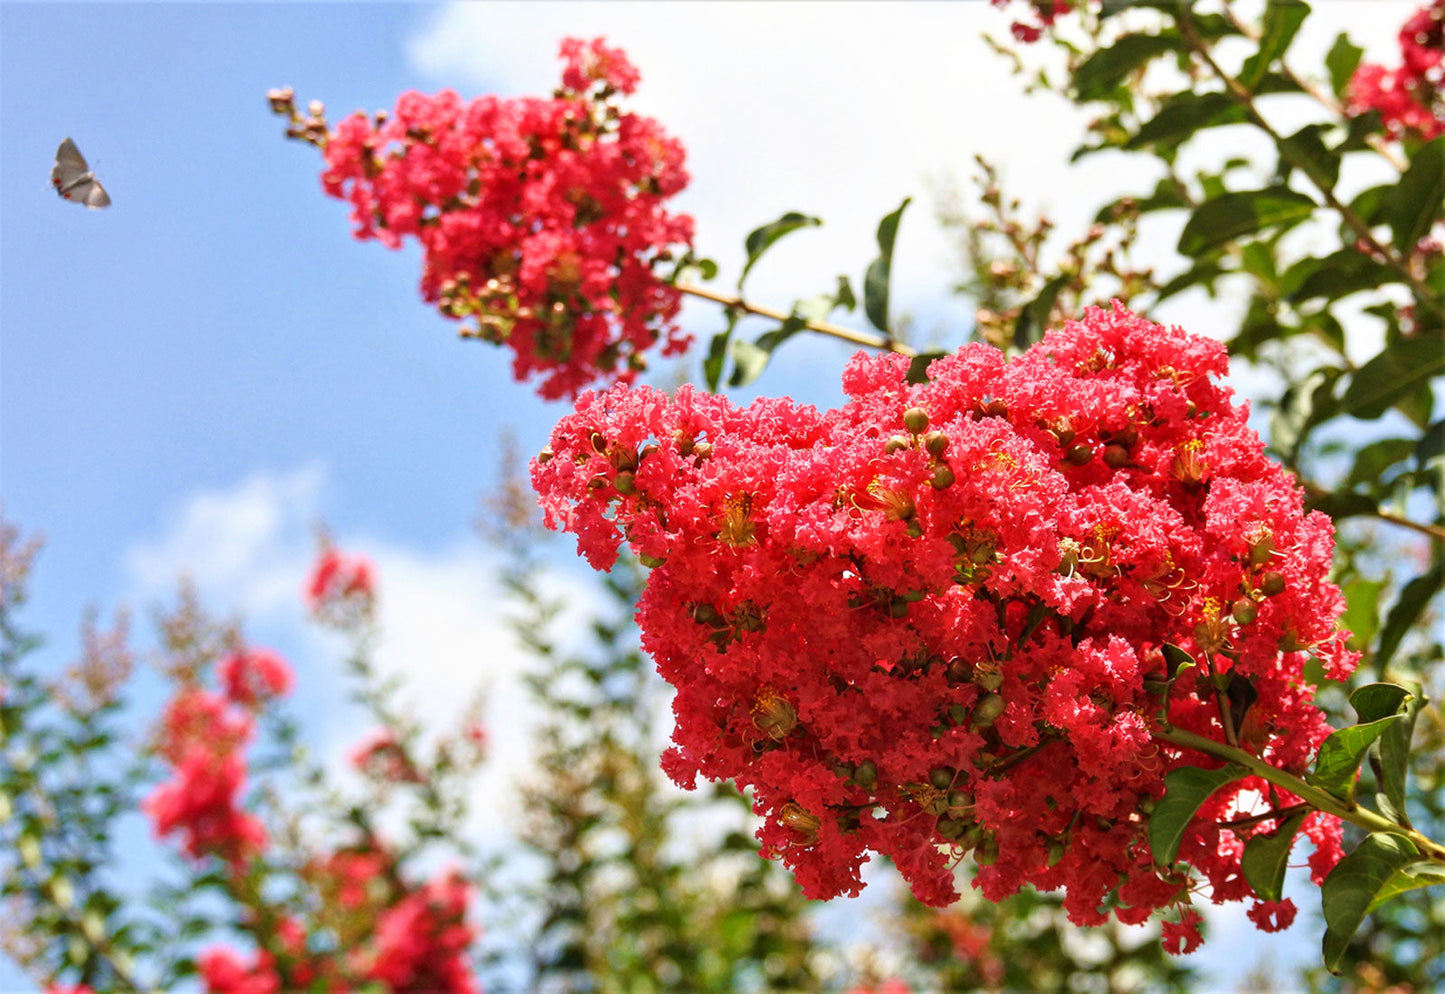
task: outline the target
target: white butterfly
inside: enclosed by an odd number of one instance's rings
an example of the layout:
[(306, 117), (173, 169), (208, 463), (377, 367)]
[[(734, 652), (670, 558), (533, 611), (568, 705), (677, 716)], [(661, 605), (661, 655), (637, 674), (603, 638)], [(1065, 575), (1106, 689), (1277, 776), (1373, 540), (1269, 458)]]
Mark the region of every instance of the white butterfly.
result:
[(56, 154), (56, 161), (52, 169), (52, 183), (61, 197), (90, 208), (103, 208), (111, 204), (111, 199), (99, 181), (95, 179), (86, 161), (73, 141), (67, 137), (60, 145)]

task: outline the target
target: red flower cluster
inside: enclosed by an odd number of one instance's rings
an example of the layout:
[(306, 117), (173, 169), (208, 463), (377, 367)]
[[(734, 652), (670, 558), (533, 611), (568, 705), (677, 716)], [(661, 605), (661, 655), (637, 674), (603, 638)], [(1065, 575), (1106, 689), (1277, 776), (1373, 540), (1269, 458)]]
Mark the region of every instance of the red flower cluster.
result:
[[(157, 753), (173, 768), (174, 778), (158, 787), (142, 804), (160, 838), (177, 831), (184, 833), (186, 850), (192, 857), (219, 856), (236, 868), (261, 849), (268, 837), (259, 821), (238, 807), (238, 797), (245, 782), (247, 769), (242, 753), (254, 730), (251, 717), (236, 706), (236, 701), (197, 687), (185, 687), (169, 703), (160, 732)], [(290, 676), (281, 663), (287, 685)]]
[(466, 104), (450, 89), (431, 97), (413, 92), (402, 95), (393, 113), (370, 120), (360, 112), (342, 121), (324, 142), (328, 169), (321, 178), (327, 194), (352, 202), (357, 237), (396, 247), (410, 234), (424, 246), (422, 296), (449, 317), (476, 323), (463, 334), (513, 348), (515, 378), (541, 377), (540, 394), (548, 399), (572, 395), (601, 378), (630, 381), (645, 364), (642, 353), (662, 339), (664, 355), (681, 353), (690, 341), (674, 324), (681, 297), (655, 270), (692, 242), (692, 218), (667, 213), (663, 204), (687, 184), (683, 147), (653, 120), (620, 110), (616, 96), (633, 92), (640, 77), (621, 51), (602, 42), (563, 41), (563, 86), (550, 98), (478, 98)]
[(1397, 139), (1409, 134), (1426, 141), (1445, 133), (1445, 0), (1433, 0), (1408, 19), (1399, 34), (1402, 62), (1394, 70), (1375, 64), (1362, 64), (1356, 70), (1349, 84), (1349, 110), (1354, 115), (1379, 110), (1388, 135)]
[(351, 765), (367, 775), (380, 780), (396, 782), (419, 782), (421, 777), (410, 757), (391, 729), (377, 729), (368, 735), (348, 756)]
[(269, 699), (287, 694), (291, 688), (293, 676), (289, 666), (275, 653), (261, 650), (234, 653), (223, 660), (217, 668), (227, 699), (253, 710)]
[(319, 899), (314, 924), (329, 930), (344, 953), (311, 951), (306, 928), (294, 918), (283, 918), (275, 929), (274, 951), (262, 948), (249, 959), (220, 946), (204, 952), (198, 965), (209, 994), (274, 994), (295, 988), (337, 993), (373, 988), (393, 994), (477, 994), (479, 989), (467, 967), (466, 951), (477, 933), (466, 917), (471, 888), (455, 873), (444, 873), (419, 887), (409, 887), (401, 879), (392, 855), (380, 850), (346, 850), (314, 863), (306, 874)]
[[(1071, 11), (1075, 4), (1075, 0), (1027, 0), (1032, 22), (1028, 23), (1016, 21), (1011, 25), (1011, 32), (1015, 39), (1024, 43), (1034, 43), (1041, 37), (1043, 29), (1052, 25), (1058, 17)], [(1001, 8), (1009, 6), (1015, 0), (989, 0), (993, 5)]]
[(327, 543), (323, 545), (319, 556), (306, 585), (306, 599), (313, 613), (322, 620), (340, 627), (346, 627), (358, 620), (370, 616), (375, 606), (376, 591), (373, 567), (369, 561), (361, 557), (343, 554)]
[[(1088, 311), (1015, 360), (977, 343), (930, 364), (927, 383), (910, 385), (906, 357), (857, 355), (843, 376), (850, 403), (830, 412), (764, 398), (744, 408), (685, 387), (671, 397), (646, 387), (583, 395), (532, 468), (548, 525), (573, 532), (594, 568), (610, 568), (622, 537), (652, 571), (637, 614), (645, 645), (676, 692), (674, 742), (663, 768), (686, 787), (698, 774), (752, 788), (764, 852), (783, 858), (811, 898), (857, 893), (868, 851), (888, 853), (920, 899), (939, 906), (956, 899), (952, 867), (972, 850), (983, 894), (998, 901), (1025, 884), (1066, 890), (1065, 907), (1075, 923), (1141, 922), (1155, 909), (1189, 901), (1189, 874), (1156, 866), (1147, 842), (1147, 820), (1170, 768), (1202, 762), (1152, 737), (1161, 707), (1174, 725), (1250, 749), (1277, 766), (1301, 773), (1328, 730), (1302, 673), (1312, 655), (1336, 679), (1356, 662), (1335, 627), (1344, 600), (1328, 579), (1333, 529), (1325, 515), (1304, 513), (1295, 481), (1272, 462), (1219, 378), (1228, 366), (1222, 345), (1140, 319), (1118, 306)], [(1239, 868), (1244, 839), (1214, 822), (1257, 812), (1262, 782), (1249, 777), (1214, 795), (1186, 836), (1179, 855), (1207, 879), (1215, 902), (1252, 896)], [(1318, 814), (1309, 821), (1318, 874), (1339, 858), (1339, 823)], [(1180, 657), (1172, 645), (1195, 659), (1166, 684)]]

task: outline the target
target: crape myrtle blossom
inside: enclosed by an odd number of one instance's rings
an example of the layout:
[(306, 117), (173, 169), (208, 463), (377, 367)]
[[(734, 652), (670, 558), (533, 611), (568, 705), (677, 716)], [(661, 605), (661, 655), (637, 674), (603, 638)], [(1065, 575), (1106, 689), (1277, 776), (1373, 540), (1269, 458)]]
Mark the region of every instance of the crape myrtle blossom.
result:
[[(1076, 0), (1021, 0), (1016, 6), (1028, 8), (1029, 21), (1014, 21), (1011, 25), (1011, 33), (1016, 40), (1025, 43), (1035, 43), (1042, 35), (1044, 28), (1052, 26), (1058, 17), (1071, 11), (1075, 6)], [(1003, 8), (1015, 4), (1016, 0), (990, 0), (993, 6)]]
[[(1299, 775), (1329, 731), (1303, 672), (1312, 657), (1332, 680), (1345, 677), (1357, 662), (1335, 625), (1344, 600), (1327, 578), (1334, 536), (1328, 517), (1304, 513), (1296, 481), (1271, 461), (1226, 387), (1227, 356), (1220, 343), (1149, 323), (1116, 304), (1068, 323), (1015, 360), (977, 343), (930, 364), (927, 383), (910, 384), (906, 357), (856, 355), (843, 375), (848, 404), (826, 413), (779, 398), (743, 406), (684, 387), (672, 396), (645, 387), (584, 394), (531, 469), (548, 525), (573, 532), (592, 566), (609, 569), (623, 540), (651, 572), (636, 613), (646, 647), (676, 691), (673, 743), (663, 767), (683, 787), (700, 775), (752, 789), (763, 853), (783, 859), (812, 899), (859, 892), (859, 868), (871, 850), (890, 855), (920, 900), (939, 906), (956, 900), (953, 867), (972, 851), (983, 895), (998, 901), (1026, 884), (1065, 891), (1065, 908), (1074, 923), (1141, 922), (1158, 908), (1178, 907), (1178, 949), (1198, 939), (1191, 897), (1196, 888), (1217, 903), (1252, 898), (1239, 863), (1248, 832), (1271, 830), (1268, 818), (1233, 830), (1219, 824), (1296, 800), (1250, 776), (1212, 795), (1184, 836), (1178, 869), (1156, 866), (1147, 842), (1147, 821), (1171, 768), (1218, 762), (1159, 742), (1151, 733), (1163, 707), (1171, 724), (1242, 748)], [(1305, 821), (1317, 883), (1340, 857), (1338, 820), (1316, 812)], [(1262, 924), (1285, 925), (1293, 906), (1258, 912)]]
[(567, 39), (561, 44), (562, 85), (550, 98), (482, 96), (468, 102), (449, 89), (432, 96), (411, 92), (401, 95), (394, 110), (371, 119), (357, 112), (327, 132), (317, 104), (302, 125), (290, 91), (272, 91), (272, 107), (293, 117), (292, 134), (323, 146), (327, 163), (321, 182), (326, 193), (352, 203), (356, 237), (395, 247), (414, 236), (424, 249), (421, 295), (448, 317), (469, 323), (462, 333), (513, 349), (516, 379), (540, 378), (539, 393), (546, 398), (571, 397), (594, 381), (629, 381), (646, 365), (643, 353), (660, 343), (664, 355), (680, 354), (691, 341), (676, 325), (680, 294), (659, 271), (688, 250), (694, 229), (691, 217), (668, 213), (664, 204), (687, 185), (683, 147), (653, 120), (623, 110), (619, 98), (635, 91), (640, 76), (621, 51), (596, 40)]
[(1350, 80), (1348, 91), (1349, 110), (1353, 115), (1375, 110), (1380, 112), (1387, 134), (1396, 140), (1408, 135), (1426, 141), (1445, 133), (1445, 0), (1433, 0), (1413, 14), (1402, 27), (1398, 37), (1401, 53), (1401, 64), (1392, 70), (1378, 64), (1365, 63), (1359, 66)]

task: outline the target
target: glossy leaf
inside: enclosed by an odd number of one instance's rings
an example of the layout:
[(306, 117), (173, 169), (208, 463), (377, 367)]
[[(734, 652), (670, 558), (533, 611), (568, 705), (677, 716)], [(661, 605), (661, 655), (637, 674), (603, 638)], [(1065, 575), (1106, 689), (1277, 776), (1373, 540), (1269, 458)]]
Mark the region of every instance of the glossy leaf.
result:
[(1132, 72), (1160, 54), (1181, 50), (1183, 40), (1173, 31), (1160, 34), (1132, 34), (1121, 37), (1112, 44), (1093, 53), (1074, 73), (1073, 84), (1075, 99), (1080, 102), (1103, 99)]
[(823, 223), (819, 218), (806, 215), (799, 212), (791, 211), (784, 214), (776, 220), (755, 229), (749, 233), (745, 240), (747, 259), (738, 283), (740, 291), (752, 267), (770, 247), (783, 237), (802, 228), (819, 226)]
[(1204, 202), (1194, 211), (1179, 237), (1178, 250), (1183, 255), (1194, 256), (1232, 239), (1268, 228), (1296, 223), (1308, 217), (1315, 208), (1314, 201), (1306, 195), (1284, 187), (1273, 187), (1262, 190), (1228, 193)]
[(1406, 689), (1410, 695), (1403, 703), (1404, 720), (1388, 729), (1379, 741), (1377, 780), (1384, 798), (1397, 813), (1396, 817), (1402, 824), (1409, 825), (1406, 801), (1406, 790), (1410, 759), (1410, 752), (1415, 724), (1424, 701), (1423, 689), (1417, 684), (1407, 681)]
[(1372, 913), (1389, 900), (1414, 889), (1445, 884), (1445, 867), (1431, 860), (1426, 859), (1414, 862), (1396, 871), (1386, 882), (1367, 909), (1366, 913)]
[(1366, 420), (1379, 417), (1391, 406), (1431, 378), (1445, 373), (1445, 351), (1439, 338), (1433, 336), (1398, 340), (1369, 361), (1356, 372), (1341, 401), (1341, 412)]
[(1242, 870), (1246, 879), (1262, 901), (1280, 901), (1289, 857), (1296, 835), (1308, 813), (1302, 811), (1292, 816), (1270, 834), (1257, 833), (1248, 839), (1242, 858)]
[(1338, 36), (1325, 58), (1325, 64), (1329, 73), (1331, 85), (1336, 96), (1342, 96), (1363, 54), (1363, 49), (1353, 44), (1344, 32)]
[(891, 274), (891, 263), (897, 231), (903, 212), (911, 202), (911, 198), (905, 198), (897, 209), (884, 217), (880, 222), (877, 231), (879, 255), (869, 266), (865, 274), (864, 285), (864, 311), (870, 322), (880, 331), (888, 333), (888, 317)]
[(1401, 253), (1410, 251), (1429, 230), (1445, 208), (1445, 134), (1420, 147), (1411, 158), (1410, 164), (1391, 196), (1387, 198), (1385, 206), (1386, 219), (1392, 230), (1394, 248)]
[(1247, 774), (1247, 769), (1234, 764), (1228, 764), (1217, 769), (1208, 770), (1197, 767), (1180, 767), (1170, 772), (1165, 779), (1165, 792), (1149, 819), (1149, 840), (1155, 863), (1168, 866), (1173, 863), (1186, 830), (1201, 805), (1217, 790)]
[(1356, 775), (1368, 749), (1390, 724), (1401, 720), (1403, 715), (1395, 714), (1378, 720), (1350, 726), (1333, 732), (1321, 745), (1315, 764), (1315, 769), (1306, 778), (1309, 782), (1326, 790), (1342, 800), (1349, 801), (1353, 799)]
[(927, 371), (928, 366), (935, 360), (951, 354), (943, 351), (932, 351), (919, 354), (912, 359), (906, 375), (907, 383), (918, 385), (928, 382)]
[(1366, 837), (1354, 851), (1344, 857), (1324, 881), (1321, 897), (1327, 927), (1322, 944), (1325, 967), (1337, 975), (1349, 941), (1378, 897), (1386, 888), (1397, 871), (1416, 861), (1418, 854), (1415, 846), (1405, 837), (1389, 833), (1376, 833)]
[(1283, 56), (1310, 11), (1308, 5), (1299, 0), (1271, 0), (1265, 13), (1262, 32), (1256, 53), (1246, 60), (1237, 77), (1242, 85), (1252, 90), (1257, 87), (1272, 64)]
[(1283, 282), (1285, 295), (1294, 303), (1318, 297), (1333, 301), (1357, 292), (1374, 289), (1398, 281), (1400, 277), (1397, 271), (1352, 248), (1345, 248), (1321, 259), (1302, 260), (1290, 268)]

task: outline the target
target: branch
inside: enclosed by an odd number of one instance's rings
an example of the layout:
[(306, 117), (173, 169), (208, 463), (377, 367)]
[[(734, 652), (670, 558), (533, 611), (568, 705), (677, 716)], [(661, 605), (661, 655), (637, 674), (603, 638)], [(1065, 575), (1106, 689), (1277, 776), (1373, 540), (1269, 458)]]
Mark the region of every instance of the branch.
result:
[[(917, 355), (916, 350), (896, 340), (890, 335), (875, 335), (858, 331), (824, 321), (805, 320), (804, 325), (808, 330), (838, 338), (862, 346), (912, 357)], [(798, 319), (798, 316), (748, 302), (740, 296), (722, 293), (691, 284), (677, 283), (676, 288), (684, 293), (718, 303), (726, 307), (783, 322), (792, 319)]]
[(1346, 801), (1262, 760), (1250, 753), (1178, 727), (1162, 722), (1153, 729), (1154, 739), (1242, 765), (1252, 773), (1299, 797), (1312, 808), (1334, 815), (1372, 833), (1384, 832), (1406, 836), (1423, 855), (1439, 863), (1445, 863), (1445, 846), (1435, 842), (1414, 829), (1399, 825), (1370, 810)]
[(1369, 250), (1377, 255), (1398, 272), (1417, 298), (1434, 312), (1442, 312), (1442, 304), (1428, 286), (1410, 272), (1409, 266), (1391, 247), (1380, 242), (1363, 219), (1335, 196), (1333, 190), (1315, 176), (1312, 163), (1284, 142), (1283, 138), (1260, 113), (1250, 90), (1226, 72), (1213, 58), (1208, 47), (1196, 31), (1188, 7), (1180, 9), (1177, 21), (1182, 38), (1225, 86), (1227, 92), (1246, 112), (1251, 122), (1267, 134), (1275, 144), (1280, 154), (1309, 179), (1320, 193), (1328, 206), (1338, 213)]

